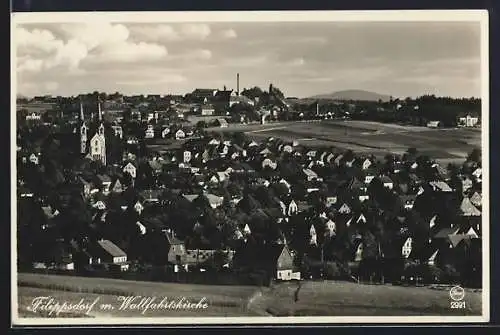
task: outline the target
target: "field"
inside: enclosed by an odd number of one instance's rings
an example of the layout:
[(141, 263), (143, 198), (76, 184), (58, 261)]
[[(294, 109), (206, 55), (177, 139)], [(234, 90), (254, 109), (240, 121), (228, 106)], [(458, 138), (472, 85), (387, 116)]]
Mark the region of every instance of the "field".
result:
[[(36, 274), (19, 274), (18, 281), (19, 304), (18, 309), (20, 317), (43, 317), (47, 315), (29, 311), (33, 298), (41, 296), (49, 296), (60, 302), (66, 301), (75, 303), (82, 299), (89, 302), (99, 298), (99, 304), (110, 304), (119, 307), (118, 299), (119, 295), (178, 299), (182, 296), (194, 303), (204, 297), (208, 302), (208, 308), (204, 310), (148, 310), (143, 316), (156, 317), (265, 316), (365, 316), (460, 315), (481, 315), (481, 293), (467, 290), (464, 300), (466, 304), (466, 309), (450, 309), (450, 300), (447, 289), (433, 289), (422, 287), (404, 287), (388, 285), (365, 285), (345, 282), (323, 281), (304, 281), (300, 290), (298, 302), (293, 299), (297, 286), (297, 282), (278, 284), (271, 288), (262, 288), (243, 286), (220, 286), (126, 281), (110, 279), (42, 275)], [(98, 304), (87, 317), (141, 317), (140, 312), (133, 310), (101, 310)], [(84, 317), (84, 312), (77, 315), (59, 315), (59, 317)]]
[(401, 154), (411, 147), (415, 147), (422, 153), (444, 162), (459, 161), (463, 160), (472, 149), (481, 145), (481, 133), (479, 129), (454, 128), (450, 129), (433, 129), (425, 127), (404, 126), (365, 121), (355, 121), (351, 120), (345, 121), (330, 120), (317, 122), (279, 122), (262, 125), (232, 125), (227, 128), (212, 128), (212, 130), (224, 132), (233, 131), (242, 131), (252, 138), (257, 139), (262, 139), (270, 137), (276, 137), (288, 141), (296, 140), (301, 144), (308, 146), (327, 147), (333, 147), (345, 150), (350, 149), (356, 152), (370, 153), (382, 157), (389, 152)]

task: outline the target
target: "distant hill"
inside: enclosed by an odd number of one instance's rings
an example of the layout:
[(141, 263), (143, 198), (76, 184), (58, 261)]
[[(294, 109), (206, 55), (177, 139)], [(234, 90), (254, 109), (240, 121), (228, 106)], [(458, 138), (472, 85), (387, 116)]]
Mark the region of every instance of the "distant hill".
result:
[(390, 96), (368, 91), (360, 90), (346, 90), (342, 91), (335, 92), (328, 94), (324, 94), (316, 95), (309, 98), (312, 99), (318, 99), (339, 100), (345, 100), (368, 101), (376, 101), (381, 100), (385, 102), (390, 100)]

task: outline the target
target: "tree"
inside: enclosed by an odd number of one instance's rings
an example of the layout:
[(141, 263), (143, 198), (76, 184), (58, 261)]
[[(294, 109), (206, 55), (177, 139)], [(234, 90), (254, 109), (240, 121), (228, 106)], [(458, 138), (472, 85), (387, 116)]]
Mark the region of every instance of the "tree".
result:
[(412, 147), (408, 148), (407, 152), (410, 156), (415, 157), (417, 155), (418, 151), (415, 147)]
[(262, 96), (263, 92), (264, 91), (260, 88), (256, 86), (255, 87), (248, 89), (244, 89), (240, 94), (252, 100), (256, 99), (254, 98), (259, 98)]
[(468, 156), (468, 161), (477, 162), (475, 163), (480, 163), (481, 161), (481, 153), (480, 149), (476, 148), (471, 151), (471, 152)]

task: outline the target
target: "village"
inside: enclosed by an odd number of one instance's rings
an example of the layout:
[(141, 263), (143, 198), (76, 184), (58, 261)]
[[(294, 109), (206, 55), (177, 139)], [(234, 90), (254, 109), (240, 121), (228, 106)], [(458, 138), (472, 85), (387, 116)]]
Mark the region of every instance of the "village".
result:
[[(259, 140), (248, 137), (244, 131), (216, 131), (236, 124), (245, 125), (287, 120), (350, 119), (353, 113), (339, 107), (331, 110), (312, 103), (310, 111), (290, 112), (290, 101), (271, 85), (268, 92), (251, 95), (229, 90), (198, 89), (185, 96), (156, 97), (89, 94), (64, 100), (39, 97), (43, 102), (19, 102), (17, 146), (18, 240), (18, 271), (126, 278), (134, 280), (158, 278), (165, 281), (200, 280), (207, 283), (219, 276), (233, 277), (235, 282), (266, 285), (274, 281), (334, 279), (362, 282), (403, 284), (459, 283), (464, 286), (481, 287), (481, 231), (482, 175), (480, 150), (472, 148), (460, 164), (443, 165), (412, 146), (403, 155), (388, 154), (383, 157), (331, 147), (317, 147), (304, 141), (288, 141), (272, 136)], [(458, 116), (457, 123), (465, 127), (478, 127), (479, 119), (468, 114)], [(51, 111), (43, 113), (31, 111), (37, 105), (56, 105)], [(440, 121), (426, 120), (427, 127), (439, 127)]]

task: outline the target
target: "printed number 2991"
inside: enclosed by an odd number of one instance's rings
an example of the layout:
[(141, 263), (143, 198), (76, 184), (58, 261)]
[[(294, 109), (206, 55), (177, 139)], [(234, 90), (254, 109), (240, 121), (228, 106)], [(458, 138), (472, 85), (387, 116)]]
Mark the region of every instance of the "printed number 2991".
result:
[(465, 309), (466, 307), (465, 301), (451, 301), (450, 304), (451, 309)]

